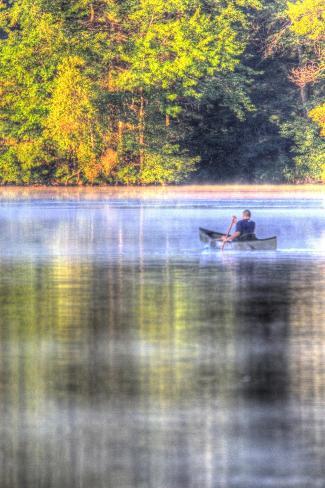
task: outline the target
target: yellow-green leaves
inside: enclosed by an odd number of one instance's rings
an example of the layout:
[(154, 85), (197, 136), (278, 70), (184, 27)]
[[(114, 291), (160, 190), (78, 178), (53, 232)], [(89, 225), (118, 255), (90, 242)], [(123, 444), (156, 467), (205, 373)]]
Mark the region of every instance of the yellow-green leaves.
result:
[(96, 163), (96, 152), (98, 141), (98, 135), (99, 131), (96, 112), (92, 99), (93, 97), (91, 85), (88, 79), (84, 74), (85, 64), (82, 58), (75, 56), (71, 56), (64, 59), (59, 67), (57, 76), (54, 83), (53, 93), (49, 106), (49, 114), (46, 124), (48, 135), (61, 151), (65, 152), (67, 157), (74, 157), (83, 170), (92, 174), (94, 166)]
[[(316, 107), (309, 112), (309, 117), (316, 123), (320, 126), (321, 130), (320, 134), (325, 137), (325, 103), (322, 104)], [(324, 155), (324, 167), (325, 165), (325, 153)]]
[[(305, 58), (308, 56), (307, 62), (302, 63), (300, 58), (300, 66), (292, 70), (292, 80), (303, 90), (306, 85), (317, 83), (324, 78), (325, 70), (325, 5), (324, 0), (298, 0), (296, 3), (288, 2), (287, 14), (291, 23), (290, 28), (293, 33), (297, 36), (301, 51), (301, 46), (305, 46)], [(313, 121), (317, 123), (321, 129), (320, 135), (325, 136), (324, 104), (316, 107), (309, 111), (309, 115)]]
[[(188, 156), (198, 153), (185, 142), (187, 129), (182, 118), (186, 111), (196, 110), (211, 90), (217, 111), (227, 109), (238, 117), (251, 108), (244, 82), (237, 79), (252, 78), (245, 67), (239, 77), (239, 69), (249, 40), (252, 12), (261, 7), (258, 0), (19, 0), (0, 4), (0, 24), (3, 34), (0, 40), (0, 137), (2, 144), (0, 151), (0, 179), (4, 174), (3, 167), (11, 168), (5, 180), (33, 181), (88, 182), (160, 183), (180, 181), (192, 171), (196, 159)], [(212, 140), (222, 139), (222, 131), (217, 130)]]
[(211, 76), (218, 71), (233, 71), (246, 45), (246, 33), (248, 26), (247, 15), (242, 7), (258, 8), (259, 2), (251, 0), (230, 1), (223, 5), (216, 4), (208, 10), (204, 9), (201, 1), (189, 0), (140, 0), (138, 8), (133, 10), (128, 19), (129, 33), (128, 39), (121, 51), (121, 58), (124, 64), (124, 69), (119, 69), (115, 74), (117, 83), (121, 88), (130, 89), (142, 87), (169, 90), (178, 85), (181, 95), (195, 95), (195, 87), (204, 76)]
[(306, 37), (312, 40), (324, 40), (325, 32), (325, 5), (324, 0), (298, 0), (296, 3), (288, 2), (288, 8), (287, 13), (291, 23), (291, 30), (297, 35)]

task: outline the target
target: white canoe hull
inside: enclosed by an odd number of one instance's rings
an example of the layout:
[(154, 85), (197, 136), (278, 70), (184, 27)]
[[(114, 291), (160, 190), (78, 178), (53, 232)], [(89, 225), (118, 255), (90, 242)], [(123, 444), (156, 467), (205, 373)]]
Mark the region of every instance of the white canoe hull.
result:
[[(225, 243), (223, 250), (226, 251), (271, 251), (277, 249), (277, 239), (276, 236), (264, 239), (259, 239), (247, 241), (234, 241)], [(220, 249), (221, 251), (223, 244), (221, 238), (223, 234), (221, 233), (200, 228), (199, 230), (200, 234), (200, 240), (206, 244), (208, 244), (213, 248)]]

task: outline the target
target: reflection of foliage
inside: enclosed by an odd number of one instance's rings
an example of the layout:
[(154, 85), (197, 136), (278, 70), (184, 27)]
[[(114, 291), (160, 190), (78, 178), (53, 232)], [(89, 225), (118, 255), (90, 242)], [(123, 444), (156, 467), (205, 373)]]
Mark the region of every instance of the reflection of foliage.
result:
[[(170, 266), (157, 271), (145, 269), (141, 272), (139, 289), (134, 302), (136, 316), (138, 321), (138, 332), (143, 348), (143, 354), (140, 359), (143, 364), (143, 374), (140, 379), (144, 389), (149, 382), (148, 395), (155, 400), (159, 399), (160, 405), (172, 405), (177, 401), (189, 401), (200, 387), (200, 375), (206, 366), (206, 361), (215, 368), (214, 382), (218, 382), (220, 393), (229, 376), (234, 375), (233, 364), (220, 361), (217, 352), (224, 341), (232, 340), (234, 332), (234, 310), (226, 305), (234, 286), (232, 274), (228, 275), (223, 287), (210, 289), (207, 297), (202, 301), (201, 288), (206, 279), (205, 272), (195, 276), (195, 283), (192, 274), (188, 275), (187, 269)], [(210, 304), (207, 310), (205, 299), (210, 300), (212, 295), (219, 313), (211, 318), (211, 311), (215, 306)], [(202, 337), (211, 337), (211, 342), (201, 342)], [(205, 329), (208, 323), (213, 324), (211, 329)], [(231, 356), (232, 348), (224, 353)]]
[[(184, 286), (183, 277), (176, 272), (171, 283), (169, 273), (162, 272), (162, 281), (151, 283), (150, 270), (138, 273), (138, 266), (122, 269), (112, 266), (109, 270), (81, 263), (71, 263), (61, 258), (51, 264), (28, 263), (11, 266), (2, 265), (1, 271), (0, 296), (6, 297), (0, 321), (1, 341), (8, 340), (13, 347), (23, 347), (19, 354), (14, 354), (10, 359), (11, 374), (15, 376), (10, 388), (25, 384), (25, 407), (28, 414), (43, 413), (48, 401), (55, 399), (60, 402), (69, 397), (77, 397), (79, 402), (88, 402), (90, 394), (98, 395), (98, 384), (102, 386), (101, 394), (107, 396), (116, 391), (128, 395), (142, 394), (142, 387), (148, 389), (148, 396), (163, 402), (173, 403), (185, 395), (194, 394), (192, 383), (196, 364), (184, 366), (183, 359), (195, 353), (193, 346), (193, 329), (189, 327), (189, 313), (195, 318), (200, 311), (195, 300), (195, 289), (191, 286)], [(57, 232), (57, 242), (50, 245), (63, 245), (66, 234), (62, 226), (62, 232)], [(136, 379), (135, 384), (123, 383), (123, 376), (130, 376), (130, 368)], [(231, 317), (224, 318), (223, 328), (228, 328)], [(130, 275), (134, 276), (137, 287), (129, 279)], [(139, 349), (134, 350), (133, 344), (138, 345)], [(171, 350), (175, 356), (171, 362)], [(97, 383), (93, 384), (93, 378), (97, 378)], [(126, 360), (120, 364), (125, 355)]]

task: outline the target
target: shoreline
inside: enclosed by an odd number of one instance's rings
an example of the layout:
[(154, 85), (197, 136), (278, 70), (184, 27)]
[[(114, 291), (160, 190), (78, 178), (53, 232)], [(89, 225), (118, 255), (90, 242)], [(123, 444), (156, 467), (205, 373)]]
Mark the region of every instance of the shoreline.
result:
[(227, 189), (256, 189), (267, 189), (271, 190), (286, 189), (310, 190), (314, 189), (319, 190), (325, 190), (325, 183), (307, 183), (291, 184), (281, 183), (277, 184), (271, 183), (208, 183), (190, 183), (186, 184), (156, 185), (47, 185), (43, 184), (35, 185), (0, 185), (0, 191), (5, 190), (20, 190), (24, 189), (53, 190), (60, 190), (64, 189), (69, 190), (95, 190), (102, 191), (110, 189), (111, 190), (133, 189), (146, 191), (147, 190), (167, 190), (169, 189), (181, 191), (199, 188), (207, 190), (220, 189), (220, 190)]
[(0, 187), (0, 201), (27, 199), (25, 200), (44, 199), (46, 198), (55, 200), (58, 199), (67, 200), (71, 199), (92, 200), (101, 199), (108, 200), (113, 198), (118, 199), (163, 199), (174, 198), (182, 200), (187, 198), (198, 199), (202, 199), (206, 198), (212, 200), (253, 197), (255, 195), (257, 199), (272, 198), (276, 199), (284, 197), (292, 199), (307, 199), (322, 198), (325, 193), (325, 185), (321, 184), (287, 185), (275, 185), (261, 184), (257, 185), (237, 184), (213, 185), (209, 184), (207, 185), (184, 185), (162, 186), (68, 186), (57, 186), (53, 187), (41, 185), (37, 186), (6, 186)]

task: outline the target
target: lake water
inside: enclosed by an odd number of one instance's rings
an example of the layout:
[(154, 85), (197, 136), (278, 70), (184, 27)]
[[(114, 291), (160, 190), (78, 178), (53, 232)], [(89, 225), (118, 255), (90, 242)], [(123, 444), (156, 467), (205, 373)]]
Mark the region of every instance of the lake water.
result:
[[(48, 190), (2, 189), (0, 197), (0, 488), (325, 488), (325, 194), (321, 191), (278, 191), (201, 187), (197, 188), (132, 190)], [(198, 238), (198, 226), (225, 231), (233, 214), (239, 215), (244, 208), (251, 208), (259, 237), (278, 235), (278, 252), (254, 253), (219, 252), (203, 248)]]

